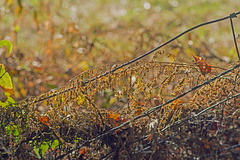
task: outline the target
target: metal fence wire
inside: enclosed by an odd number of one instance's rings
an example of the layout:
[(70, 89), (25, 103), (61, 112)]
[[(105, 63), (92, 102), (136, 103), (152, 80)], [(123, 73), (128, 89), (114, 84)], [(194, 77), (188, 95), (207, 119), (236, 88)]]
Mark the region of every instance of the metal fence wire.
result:
[[(0, 107), (1, 142), (0, 143), (2, 147), (0, 148), (1, 158), (19, 158), (26, 157), (36, 159), (40, 157), (33, 154), (38, 149), (29, 146), (37, 146), (43, 150), (40, 146), (44, 143), (49, 145), (46, 150), (40, 158), (45, 159), (137, 159), (159, 159), (163, 158), (172, 159), (178, 158), (183, 159), (198, 159), (211, 158), (218, 159), (235, 158), (239, 157), (240, 144), (239, 101), (240, 92), (239, 81), (239, 71), (240, 63), (236, 63), (229, 69), (222, 71), (211, 77), (203, 77), (188, 89), (183, 90), (173, 98), (167, 99), (161, 103), (157, 101), (155, 106), (142, 107), (141, 113), (138, 105), (136, 105), (137, 110), (128, 117), (127, 116), (128, 112), (126, 108), (121, 113), (126, 116), (121, 117), (120, 114), (104, 110), (98, 107), (94, 102), (94, 96), (99, 93), (94, 88), (100, 89), (109, 88), (116, 94), (113, 86), (117, 86), (122, 77), (129, 79), (129, 76), (138, 75), (144, 81), (151, 70), (159, 68), (165, 71), (161, 72), (156, 71), (153, 80), (142, 85), (139, 89), (132, 93), (131, 88), (134, 84), (131, 79), (121, 82), (127, 86), (118, 96), (121, 97), (125, 92), (131, 93), (133, 105), (136, 97), (134, 94), (138, 95), (142, 95), (141, 89), (147, 90), (153, 86), (160, 79), (159, 75), (166, 75), (162, 72), (167, 72), (170, 74), (165, 79), (161, 79), (163, 86), (173, 81), (169, 76), (178, 77), (178, 86), (181, 78), (173, 73), (182, 73), (183, 69), (189, 68), (195, 71), (198, 66), (193, 66), (186, 64), (177, 64), (150, 62), (144, 63), (138, 62), (143, 58), (158, 51), (158, 50), (184, 35), (200, 27), (227, 20), (229, 19), (237, 55), (240, 61), (240, 57), (234, 29), (233, 18), (237, 18), (240, 12), (236, 12), (222, 18), (199, 24), (185, 31), (164, 43), (134, 59), (122, 64), (111, 67), (102, 68), (84, 73), (74, 78), (65, 86), (36, 97), (31, 97), (16, 104), (12, 104), (6, 108)], [(41, 115), (37, 108), (44, 105), (50, 107), (49, 116)], [(179, 99), (194, 93), (197, 97), (186, 105), (181, 100)], [(200, 106), (204, 98), (209, 98), (209, 103), (203, 107), (198, 107), (188, 110), (187, 105)], [(74, 104), (92, 106), (87, 108), (73, 109), (67, 106)], [(197, 77), (201, 77), (201, 72), (191, 74), (189, 79)], [(168, 106), (175, 107), (175, 109), (170, 110)], [(149, 93), (150, 100), (153, 89)], [(81, 110), (87, 110), (84, 114)], [(145, 98), (148, 94), (144, 93)], [(215, 94), (220, 97), (214, 97)], [(137, 73), (142, 70), (143, 72)]]

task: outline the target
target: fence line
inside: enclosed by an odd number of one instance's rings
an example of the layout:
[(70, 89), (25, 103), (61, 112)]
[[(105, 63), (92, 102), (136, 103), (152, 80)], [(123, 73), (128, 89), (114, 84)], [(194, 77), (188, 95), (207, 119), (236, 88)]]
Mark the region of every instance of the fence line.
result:
[[(240, 67), (240, 64), (239, 64), (228, 70), (223, 72), (216, 76), (206, 81), (201, 84), (196, 86), (189, 90), (170, 100), (163, 104), (152, 108), (147, 111), (142, 113), (142, 114), (135, 117), (133, 119), (126, 122), (114, 128), (113, 128), (106, 132), (90, 140), (88, 140), (83, 144), (69, 151), (65, 154), (58, 157), (56, 158), (58, 159), (62, 158), (66, 155), (70, 153), (75, 150), (80, 149), (80, 148), (89, 144), (111, 133), (118, 129), (119, 129), (131, 123), (132, 122), (136, 121), (136, 120), (149, 115), (149, 114), (154, 112), (164, 106), (171, 103), (175, 100), (180, 98), (193, 91), (203, 86), (208, 84), (213, 81), (222, 76)], [(207, 108), (195, 115), (191, 117), (181, 121), (182, 120), (177, 121), (172, 125), (167, 126), (160, 131), (162, 132), (171, 127), (175, 125), (177, 125), (184, 121), (194, 118), (200, 115), (208, 110), (213, 108), (220, 104), (229, 100), (236, 97), (240, 96), (240, 93), (225, 99)]]
[[(174, 98), (161, 105), (152, 108), (147, 111), (142, 113), (142, 114), (135, 117), (131, 120), (128, 121), (116, 127), (111, 129), (108, 131), (90, 140), (85, 141), (85, 143), (70, 150), (66, 153), (57, 157), (56, 159), (60, 159), (69, 154), (75, 150), (82, 148), (80, 147), (86, 146), (95, 141), (113, 132), (118, 129), (127, 125), (131, 123), (156, 111), (166, 105), (171, 103), (175, 100), (180, 98), (193, 91), (197, 89), (210, 83), (220, 77), (240, 67), (240, 64), (238, 64), (233, 67), (206, 81), (201, 84), (194, 87)], [(226, 17), (214, 20), (200, 24), (189, 29), (185, 31), (173, 38), (163, 44), (144, 54), (115, 68), (99, 76), (98, 78), (100, 78), (109, 74), (109, 73), (117, 71), (117, 70), (130, 64), (135, 62), (148, 55), (163, 47), (173, 41), (187, 33), (193, 30), (202, 26), (218, 22), (225, 20), (229, 18), (231, 23), (231, 26), (235, 43), (235, 46), (237, 51), (238, 57), (239, 55), (238, 48), (236, 44), (236, 41), (234, 29), (232, 21), (232, 18), (236, 18), (239, 13), (240, 15), (240, 12), (236, 12), (238, 13), (233, 13)], [(231, 97), (221, 101), (202, 111), (195, 115), (196, 117), (210, 109), (224, 102), (240, 95), (240, 93)], [(96, 80), (96, 78), (94, 78), (89, 81), (86, 81), (82, 84), (84, 85), (92, 81)], [(165, 127), (162, 131), (163, 131), (169, 128), (174, 125)], [(73, 89), (76, 87), (72, 87), (67, 90)], [(177, 122), (180, 124), (178, 120)]]
[[(237, 18), (237, 15), (240, 14), (240, 11), (236, 13), (235, 12), (231, 14), (228, 16), (214, 20), (199, 24), (183, 32), (171, 39), (155, 48), (145, 53), (138, 57), (123, 64), (100, 75), (96, 78), (93, 78), (82, 83), (77, 84), (83, 86), (90, 82), (94, 81), (99, 78), (103, 77), (118, 70), (139, 60), (156, 51), (170, 43), (175, 40), (189, 32), (194, 30), (200, 27), (214, 23), (222, 21), (230, 18), (232, 30), (236, 48), (239, 59), (240, 61), (240, 56), (238, 50), (235, 34), (233, 26), (232, 18)], [(48, 99), (67, 92), (73, 90), (77, 88), (77, 86), (74, 86), (59, 92), (54, 93), (49, 96), (39, 99), (29, 102), (28, 103), (23, 105), (23, 107), (27, 107), (29, 105), (46, 100)]]

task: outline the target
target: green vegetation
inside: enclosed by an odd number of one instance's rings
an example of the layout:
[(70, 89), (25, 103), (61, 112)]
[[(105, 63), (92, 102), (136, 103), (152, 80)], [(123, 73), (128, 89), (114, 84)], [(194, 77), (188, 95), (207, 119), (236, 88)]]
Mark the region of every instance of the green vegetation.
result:
[[(1, 97), (5, 96), (8, 98), (5, 100), (4, 101), (2, 97), (0, 100), (0, 106), (4, 107), (15, 103), (14, 99), (9, 96), (13, 94), (13, 87), (11, 78), (8, 72), (6, 71), (5, 70), (5, 66), (2, 64), (0, 64), (0, 86), (2, 89), (0, 94), (2, 94)], [(12, 43), (10, 41), (6, 40), (1, 40), (0, 43), (0, 47), (6, 46), (8, 49), (6, 56), (11, 52), (12, 48)]]

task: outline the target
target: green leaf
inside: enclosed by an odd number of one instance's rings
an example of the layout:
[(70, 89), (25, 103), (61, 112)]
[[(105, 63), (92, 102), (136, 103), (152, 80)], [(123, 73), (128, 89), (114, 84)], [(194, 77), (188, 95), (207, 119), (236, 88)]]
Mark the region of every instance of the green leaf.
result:
[(35, 145), (34, 148), (35, 149), (33, 149), (37, 157), (40, 159), (41, 157), (39, 153), (39, 147), (38, 149)]
[(34, 149), (33, 149), (38, 158), (40, 158), (44, 157), (45, 154), (48, 149), (53, 149), (58, 146), (59, 146), (59, 141), (57, 140), (53, 140), (55, 141), (45, 141), (38, 147), (36, 143), (35, 142), (31, 143), (34, 145)]
[(19, 131), (18, 126), (13, 124), (8, 124), (10, 125), (6, 126), (6, 134), (8, 135), (12, 134), (15, 138), (17, 143), (17, 141), (18, 141), (20, 137), (19, 136)]
[(5, 68), (3, 64), (0, 64), (0, 85), (6, 93), (7, 91), (8, 93), (13, 94), (13, 87), (10, 75), (9, 76), (8, 72), (5, 71)]
[(52, 89), (56, 89), (57, 87), (57, 86), (52, 84), (46, 83), (46, 86)]
[(41, 147), (37, 147), (35, 143), (34, 145), (34, 149), (33, 149), (36, 154), (38, 158), (42, 158), (47, 150), (49, 149), (49, 145), (48, 142), (44, 142), (39, 146)]
[(54, 140), (50, 147), (50, 148), (54, 148), (58, 146), (59, 145), (59, 141), (58, 140)]
[(9, 124), (6, 128), (6, 134), (9, 135), (11, 134), (11, 131), (10, 126)]
[(6, 46), (8, 49), (7, 56), (12, 50), (12, 43), (10, 41), (6, 40), (1, 40), (0, 43), (0, 47)]
[(14, 29), (15, 32), (19, 32), (20, 28), (19, 25), (16, 25)]
[(11, 97), (11, 93), (5, 92), (4, 91), (4, 95), (7, 96), (7, 102), (11, 104), (13, 104), (17, 102)]
[(42, 156), (43, 157), (45, 153), (49, 148), (49, 146), (46, 142), (42, 144), (40, 148)]
[(19, 137), (19, 133), (18, 128), (15, 124), (13, 127), (13, 136), (17, 137), (18, 135)]
[(7, 92), (4, 92), (4, 94), (7, 98), (7, 100), (3, 102), (1, 100), (0, 102), (0, 106), (5, 107), (11, 105), (11, 106), (15, 106), (15, 102), (16, 103), (14, 99), (11, 97), (10, 98), (11, 94)]

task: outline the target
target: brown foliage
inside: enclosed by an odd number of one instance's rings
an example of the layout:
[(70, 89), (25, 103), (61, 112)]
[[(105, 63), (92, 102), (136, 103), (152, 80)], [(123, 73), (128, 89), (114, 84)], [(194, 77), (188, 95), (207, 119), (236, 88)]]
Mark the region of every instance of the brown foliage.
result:
[[(43, 157), (48, 158), (53, 154), (57, 157), (67, 152), (68, 148), (73, 148), (82, 144), (137, 116), (144, 114), (150, 108), (164, 103), (173, 97), (182, 93), (202, 83), (206, 80), (222, 72), (222, 69), (212, 66), (212, 70), (211, 75), (204, 75), (198, 69), (199, 66), (194, 64), (152, 62), (138, 62), (129, 66), (120, 69), (105, 76), (100, 76), (113, 68), (108, 66), (91, 69), (81, 74), (73, 79), (65, 86), (37, 97), (32, 97), (20, 102), (18, 106), (6, 108), (1, 108), (1, 112), (5, 118), (2, 124), (14, 124), (19, 126), (19, 140), (17, 141), (15, 135), (5, 135), (2, 145), (15, 155), (20, 153), (19, 149), (25, 145), (33, 143), (32, 141), (40, 145), (44, 141), (48, 141), (59, 140), (59, 148), (62, 152), (47, 151)], [(178, 125), (175, 123), (199, 112), (229, 97), (238, 93), (240, 88), (238, 84), (239, 70), (235, 70), (230, 73), (225, 75), (182, 98), (178, 99), (145, 117), (132, 122), (128, 126), (121, 127), (96, 141), (87, 144), (88, 150), (78, 148), (79, 152), (65, 156), (70, 158), (87, 157), (88, 159), (106, 157), (113, 159), (133, 159), (142, 158), (163, 159), (161, 158), (173, 159), (181, 157), (190, 158), (208, 156), (216, 158), (237, 157), (238, 155), (237, 148), (224, 152), (220, 152), (225, 148), (239, 143), (239, 98), (237, 97), (220, 104), (213, 108), (194, 118), (187, 121), (183, 121)], [(108, 94), (109, 96), (108, 105), (111, 105), (112, 111), (103, 107), (105, 102), (104, 98)], [(30, 152), (20, 154), (31, 157)], [(171, 128), (165, 129), (171, 124), (175, 124)], [(17, 150), (16, 154), (12, 150)]]
[[(115, 61), (126, 61), (143, 53), (168, 39), (170, 32), (174, 34), (176, 26), (182, 27), (180, 22), (187, 20), (182, 18), (173, 23), (168, 21), (166, 26), (159, 20), (159, 12), (149, 16), (149, 26), (140, 21), (111, 21), (105, 26), (100, 23), (95, 23), (87, 29), (81, 28), (76, 22), (69, 20), (61, 13), (67, 8), (62, 1), (40, 1), (37, 7), (24, 2), (24, 6), (11, 1), (4, 1), (9, 4), (5, 12), (2, 8), (0, 19), (2, 14), (10, 12), (14, 15), (12, 27), (3, 28), (2, 40), (10, 31), (10, 36), (16, 48), (12, 56), (1, 60), (13, 77), (15, 89), (15, 99), (27, 98), (5, 108), (0, 106), (0, 154), (3, 159), (140, 159), (235, 159), (239, 156), (240, 131), (239, 88), (239, 62), (235, 62), (231, 66), (227, 63), (233, 59), (233, 53), (226, 61), (221, 56), (227, 53), (230, 45), (225, 40), (218, 42), (217, 46), (205, 44), (205, 40), (213, 38), (208, 35), (188, 34), (182, 44), (178, 41), (169, 45), (170, 49), (156, 51), (151, 60), (147, 59), (113, 70), (122, 64)], [(201, 85), (206, 81), (224, 72), (233, 66), (237, 67), (207, 84)], [(189, 53), (195, 53), (203, 57), (192, 55), (194, 64), (189, 62)], [(31, 34), (23, 34), (19, 31), (19, 27), (26, 29)], [(31, 41), (30, 45), (23, 47), (25, 42), (18, 41), (18, 39)], [(73, 77), (77, 73), (81, 73), (67, 83), (68, 77)], [(90, 15), (87, 19), (92, 18), (97, 21), (94, 10), (94, 16)], [(221, 62), (225, 68), (220, 68), (216, 62)], [(109, 56), (114, 65), (104, 65), (109, 63)], [(191, 91), (180, 98), (173, 99), (187, 92)], [(207, 58), (215, 58), (210, 63)], [(29, 25), (29, 21), (33, 21), (34, 25)], [(159, 31), (159, 26), (163, 27), (167, 27)], [(49, 88), (58, 88), (48, 92)], [(85, 14), (78, 13), (80, 17)], [(226, 44), (223, 48), (218, 46)], [(201, 86), (194, 90), (195, 86)], [(172, 99), (171, 103), (165, 103)], [(152, 112), (147, 112), (153, 108)], [(19, 23), (23, 21), (28, 23)], [(153, 12), (149, 10), (149, 14)]]

